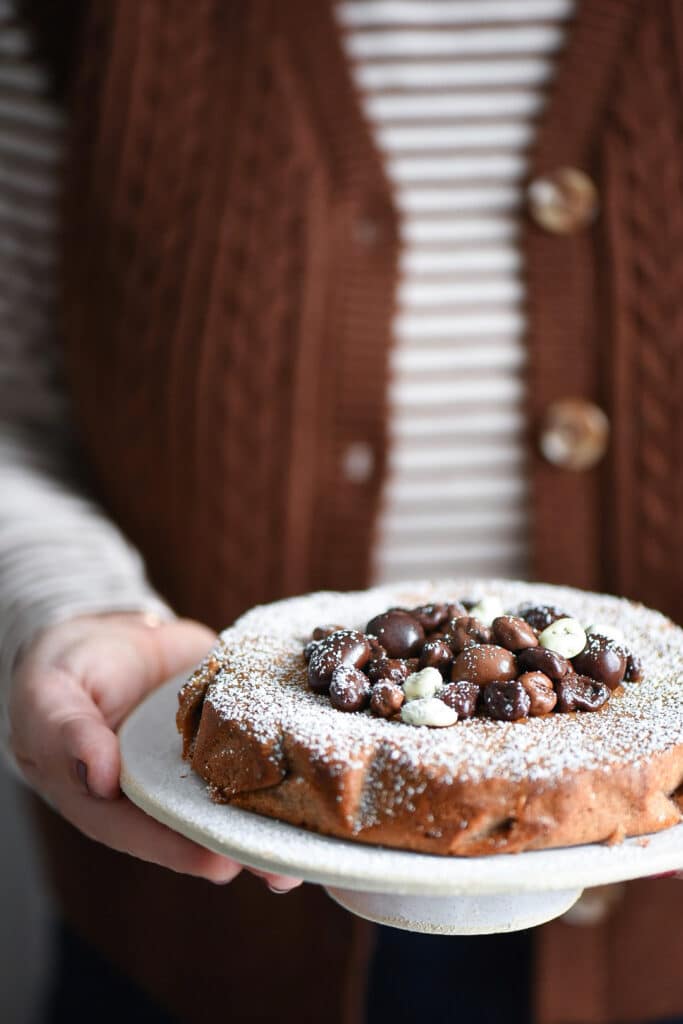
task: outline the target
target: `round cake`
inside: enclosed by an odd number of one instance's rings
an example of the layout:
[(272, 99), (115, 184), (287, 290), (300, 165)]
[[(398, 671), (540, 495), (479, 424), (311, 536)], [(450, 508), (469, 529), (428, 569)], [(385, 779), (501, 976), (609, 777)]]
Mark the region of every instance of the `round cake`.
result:
[[(560, 587), (493, 580), (440, 580), (378, 587), (358, 593), (317, 593), (252, 609), (221, 635), (218, 645), (180, 691), (177, 724), (183, 738), (183, 754), (208, 785), (210, 798), (343, 839), (439, 854), (482, 855), (622, 839), (671, 827), (680, 821), (683, 792), (683, 631), (662, 615), (627, 600)], [(331, 685), (317, 686), (327, 634), (338, 631), (328, 642), (349, 645), (350, 630), (369, 636), (368, 623), (381, 622), (385, 612), (441, 605), (462, 609), (463, 601), (470, 615), (497, 603), (507, 613), (493, 622), (498, 655), (493, 674), (508, 673), (482, 687), (476, 712), (447, 697), (454, 688), (473, 685), (457, 664), (473, 665), (495, 649), (490, 633), (470, 639), (442, 677), (423, 667), (454, 639), (442, 630), (421, 637), (429, 652), (407, 661), (410, 671), (395, 706), (386, 704), (397, 688), (385, 685), (381, 701), (365, 658), (388, 657), (380, 635), (368, 637), (373, 651), (338, 670)], [(588, 704), (567, 700), (557, 680), (549, 686), (552, 710), (541, 704), (535, 713), (527, 678), (544, 674), (525, 671), (525, 653), (513, 639), (525, 607), (531, 623), (539, 608), (558, 610), (521, 642), (553, 646), (542, 631), (556, 619), (561, 644), (574, 642), (578, 622), (597, 634), (621, 636), (614, 649), (632, 666), (618, 685), (605, 686), (572, 668), (570, 676), (600, 698)], [(580, 664), (590, 666), (586, 644)], [(359, 668), (371, 676), (366, 689)], [(509, 670), (509, 659), (519, 660), (519, 667)], [(443, 689), (428, 689), (433, 677)]]

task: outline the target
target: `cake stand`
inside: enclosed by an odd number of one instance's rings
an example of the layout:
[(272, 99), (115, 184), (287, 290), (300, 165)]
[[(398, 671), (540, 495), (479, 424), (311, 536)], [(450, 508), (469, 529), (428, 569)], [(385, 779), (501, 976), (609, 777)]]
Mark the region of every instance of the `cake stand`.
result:
[(411, 931), (460, 935), (515, 931), (540, 924), (562, 915), (579, 899), (583, 889), (683, 869), (683, 824), (652, 836), (635, 838), (613, 846), (596, 844), (534, 852), (471, 858), (440, 856), (395, 850), (327, 837), (227, 805), (215, 804), (209, 799), (205, 784), (180, 757), (180, 739), (174, 721), (178, 691), (184, 679), (172, 679), (157, 690), (132, 713), (120, 729), (122, 758), (121, 787), (129, 799), (152, 817), (203, 846), (259, 870), (288, 875), (323, 885), (334, 901), (363, 918)]

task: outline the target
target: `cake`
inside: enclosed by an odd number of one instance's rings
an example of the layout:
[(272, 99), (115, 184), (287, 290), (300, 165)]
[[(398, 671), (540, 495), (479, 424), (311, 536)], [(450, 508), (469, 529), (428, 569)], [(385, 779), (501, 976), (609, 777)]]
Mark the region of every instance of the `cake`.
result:
[[(623, 839), (666, 829), (680, 822), (683, 792), (683, 631), (664, 616), (624, 599), (566, 588), (504, 581), (440, 580), (379, 587), (357, 593), (316, 593), (254, 608), (221, 634), (218, 644), (181, 689), (177, 719), (185, 757), (207, 784), (210, 798), (329, 835), (353, 841), (445, 855), (483, 855)], [(524, 650), (558, 650), (552, 636), (561, 633), (560, 647), (572, 631), (569, 675), (546, 682), (537, 703), (524, 675), (544, 676)], [(426, 610), (425, 626), (403, 651), (392, 650), (385, 612)], [(581, 681), (589, 703), (562, 698), (570, 678)], [(392, 677), (380, 660), (403, 653), (407, 666)], [(330, 661), (326, 651), (355, 644), (353, 659)], [(427, 613), (434, 606), (451, 606), (450, 626)], [(611, 660), (594, 669), (596, 648), (617, 652)], [(455, 641), (452, 634), (459, 623), (477, 619), (481, 618)], [(477, 696), (471, 708), (466, 701), (468, 686)]]

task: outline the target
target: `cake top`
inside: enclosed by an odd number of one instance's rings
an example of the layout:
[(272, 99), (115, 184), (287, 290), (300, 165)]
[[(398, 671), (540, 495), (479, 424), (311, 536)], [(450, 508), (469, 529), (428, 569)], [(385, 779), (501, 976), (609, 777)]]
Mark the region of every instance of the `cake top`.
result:
[[(210, 687), (206, 698), (221, 716), (246, 725), (266, 742), (278, 742), (283, 733), (300, 738), (327, 766), (353, 767), (365, 747), (381, 747), (382, 757), (402, 782), (395, 795), (397, 803), (411, 800), (411, 779), (420, 773), (447, 783), (504, 776), (510, 780), (551, 781), (568, 772), (587, 770), (612, 771), (683, 742), (683, 631), (662, 615), (627, 600), (560, 587), (495, 580), (460, 579), (389, 585), (354, 593), (321, 592), (252, 609), (221, 635), (218, 652), (222, 667)], [(456, 728), (440, 730), (406, 726), (399, 721), (372, 717), (367, 711), (346, 715), (334, 710), (327, 698), (309, 690), (302, 648), (317, 625), (330, 621), (361, 630), (372, 617), (392, 606), (412, 606), (456, 599), (498, 597), (507, 609), (528, 602), (557, 605), (582, 622), (601, 622), (618, 627), (643, 661), (643, 682), (624, 686), (624, 693), (593, 714), (557, 715), (510, 723), (476, 718), (460, 722)]]

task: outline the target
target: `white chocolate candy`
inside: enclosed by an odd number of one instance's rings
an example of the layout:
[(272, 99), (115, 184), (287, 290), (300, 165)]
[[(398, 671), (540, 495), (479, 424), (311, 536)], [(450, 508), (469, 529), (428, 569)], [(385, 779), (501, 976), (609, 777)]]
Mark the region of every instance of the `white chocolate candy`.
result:
[(468, 615), (475, 617), (486, 626), (491, 626), (495, 618), (502, 616), (505, 612), (504, 606), (499, 598), (492, 596), (482, 598), (469, 610)]
[(569, 659), (577, 655), (584, 649), (587, 640), (586, 633), (581, 625), (576, 619), (568, 618), (561, 618), (552, 623), (540, 633), (538, 639), (541, 646), (562, 656)]
[(425, 698), (431, 698), (443, 685), (443, 679), (440, 672), (435, 667), (427, 667), (408, 676), (403, 685), (403, 689), (406, 701), (409, 702)]
[(612, 640), (618, 645), (625, 645), (625, 635), (619, 627), (601, 622), (590, 624), (585, 630), (587, 635), (597, 634)]
[(401, 717), (403, 722), (413, 726), (446, 727), (455, 724), (458, 719), (457, 711), (435, 697), (427, 697), (413, 700), (403, 706), (401, 710)]

